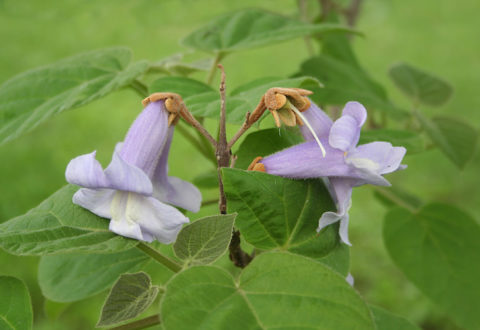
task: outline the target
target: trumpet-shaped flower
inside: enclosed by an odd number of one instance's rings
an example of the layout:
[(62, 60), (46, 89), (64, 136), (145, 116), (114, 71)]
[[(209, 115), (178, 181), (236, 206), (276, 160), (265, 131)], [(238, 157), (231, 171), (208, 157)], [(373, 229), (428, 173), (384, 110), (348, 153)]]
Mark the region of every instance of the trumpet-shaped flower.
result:
[(201, 195), (198, 189), (190, 183), (175, 177), (169, 177), (167, 163), (169, 150), (173, 134), (174, 126), (168, 123), (168, 114), (163, 100), (149, 103), (131, 126), (123, 143), (118, 143), (113, 154), (112, 161), (104, 171), (95, 157), (96, 152), (79, 156), (70, 161), (66, 170), (66, 179), (70, 183), (82, 186), (73, 196), (73, 202), (102, 217), (111, 219), (109, 229), (119, 235), (150, 242), (156, 240), (166, 244), (174, 241), (183, 224), (189, 221), (182, 213), (170, 204), (195, 212), (200, 209)]
[(350, 102), (346, 105), (340, 118), (334, 122), (319, 108), (313, 104), (303, 114), (312, 127), (325, 148), (326, 156), (324, 157), (316, 142), (315, 138), (309, 129), (301, 127), (302, 133), (307, 142), (286, 149), (264, 158), (260, 162), (267, 173), (297, 179), (327, 177), (327, 185), (336, 204), (337, 212), (326, 212), (320, 217), (318, 231), (331, 224), (340, 221), (340, 236), (343, 242), (350, 245), (348, 237), (348, 214), (351, 204), (351, 196), (353, 187), (365, 184), (370, 184), (386, 186), (391, 185), (382, 175), (404, 168), (401, 162), (406, 152), (404, 147), (393, 147), (389, 142), (374, 142), (357, 146), (359, 140), (361, 128), (367, 117), (366, 109), (359, 102)]

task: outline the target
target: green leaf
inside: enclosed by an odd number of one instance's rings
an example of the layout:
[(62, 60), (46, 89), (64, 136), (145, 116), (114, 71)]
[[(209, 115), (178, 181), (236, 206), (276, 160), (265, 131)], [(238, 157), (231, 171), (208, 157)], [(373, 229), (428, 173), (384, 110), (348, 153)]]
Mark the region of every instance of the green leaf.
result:
[(44, 296), (53, 301), (60, 302), (71, 302), (81, 300), (97, 294), (109, 288), (117, 279), (120, 274), (127, 272), (132, 272), (137, 271), (147, 263), (150, 259), (149, 257), (137, 249), (130, 250), (112, 254), (81, 254), (50, 256), (45, 256), (41, 258), (39, 266), (38, 277), (38, 281), (41, 289)]
[[(227, 122), (232, 123), (242, 123), (245, 119), (246, 113), (254, 110), (268, 89), (274, 87), (302, 88), (308, 86), (309, 88), (313, 86), (320, 87), (320, 83), (315, 79), (311, 77), (304, 77), (290, 78), (286, 79), (269, 77), (258, 79), (243, 85), (232, 91), (226, 102)], [(196, 116), (213, 118), (218, 119), (220, 111), (220, 99), (218, 91), (214, 91), (206, 93), (201, 93), (190, 97), (184, 98), (185, 103), (188, 109)]]
[(183, 45), (189, 47), (209, 52), (221, 53), (221, 54), (264, 46), (312, 34), (333, 32), (334, 31), (352, 32), (352, 30), (337, 24), (312, 24), (259, 9), (246, 9), (217, 17), (204, 26), (196, 30), (181, 41)]
[(198, 95), (204, 93), (210, 93), (215, 92), (214, 89), (204, 83), (190, 78), (182, 77), (161, 77), (153, 82), (149, 87), (149, 93), (164, 92), (171, 92), (179, 94), (185, 102), (188, 97)]
[(454, 117), (435, 117), (431, 119), (426, 118), (420, 113), (415, 110), (415, 114), (424, 129), (433, 141), (440, 149), (457, 167), (462, 168), (466, 165), (473, 156), (476, 148), (478, 133), (476, 129), (470, 125)]
[(173, 247), (176, 256), (180, 259), (184, 261), (186, 265), (193, 265), (208, 264), (212, 263), (225, 253), (229, 245), (232, 235), (233, 225), (235, 220), (236, 214), (231, 214), (227, 215), (218, 215), (205, 217), (194, 222), (185, 227), (181, 230)]
[(143, 272), (132, 274), (123, 274), (114, 285), (107, 298), (103, 307), (97, 326), (102, 327), (110, 326), (133, 318), (139, 315), (147, 309), (154, 301), (159, 291), (159, 286), (152, 286), (150, 277)]
[(342, 106), (349, 101), (355, 100), (365, 105), (367, 109), (373, 109), (383, 111), (394, 118), (405, 118), (408, 114), (406, 111), (398, 108), (390, 102), (383, 87), (371, 79), (363, 70), (352, 64), (348, 63), (327, 55), (320, 55), (309, 59), (302, 63), (301, 68), (301, 74), (315, 77), (325, 84), (325, 87), (321, 89), (317, 88), (311, 90), (315, 93), (310, 97), (319, 104), (337, 105)]
[[(318, 222), (322, 214), (335, 208), (328, 191), (321, 180), (294, 180), (271, 175), (265, 173), (223, 168), (224, 187), (228, 202), (227, 206), (230, 213), (237, 212), (236, 225), (240, 230), (245, 240), (257, 248), (266, 250), (275, 249), (287, 251), (307, 256), (320, 261), (343, 247), (338, 236), (338, 224), (329, 226), (317, 235)], [(346, 275), (349, 267), (348, 260), (346, 264), (341, 264), (336, 270)]]
[(310, 259), (288, 253), (265, 253), (258, 256), (242, 272), (237, 282), (227, 271), (211, 266), (200, 266), (190, 268), (173, 277), (167, 285), (161, 306), (161, 315), (166, 329), (271, 329), (275, 328), (290, 329), (375, 329), (369, 309), (352, 287), (349, 286), (345, 279), (325, 266)]
[(249, 134), (244, 140), (236, 153), (237, 159), (234, 166), (241, 169), (247, 169), (250, 164), (256, 157), (260, 156), (264, 157), (283, 149), (299, 143), (304, 142), (304, 140), (297, 128), (294, 129), (281, 127), (283, 128), (276, 128), (260, 130)]
[(44, 302), (43, 307), (44, 312), (47, 318), (50, 322), (56, 321), (71, 304), (69, 303), (63, 303), (55, 302), (46, 298), (45, 298)]
[(216, 170), (212, 171), (206, 172), (200, 175), (199, 175), (193, 179), (193, 184), (198, 187), (203, 188), (218, 188), (218, 174)]
[(33, 317), (30, 295), (26, 286), (22, 281), (16, 278), (8, 276), (0, 276), (0, 329), (11, 330), (25, 330), (32, 329)]
[(130, 84), (133, 80), (145, 72), (148, 67), (148, 63), (143, 61), (130, 64), (132, 55), (130, 50), (126, 48), (109, 48), (80, 54), (57, 62), (50, 65), (20, 74), (0, 85), (0, 144), (7, 142), (31, 130), (51, 117), (63, 111), (79, 107), (104, 96), (111, 92)]
[(369, 305), (371, 311), (372, 311), (375, 322), (378, 330), (420, 330), (420, 328), (416, 326), (411, 323), (406, 319), (402, 317), (389, 312), (382, 308), (373, 305)]
[(395, 146), (404, 146), (407, 150), (407, 154), (413, 154), (421, 152), (425, 150), (424, 141), (419, 134), (414, 132), (405, 130), (383, 129), (376, 129), (363, 131), (360, 137), (360, 144), (364, 144), (376, 141), (385, 141), (390, 143)]
[(138, 241), (130, 239), (114, 234), (108, 230), (109, 220), (97, 216), (82, 207), (73, 204), (72, 197), (78, 188), (72, 185), (67, 185), (59, 190), (36, 207), (25, 214), (0, 224), (0, 246), (8, 252), (17, 255), (49, 255), (80, 252), (97, 253), (110, 253), (127, 250), (137, 245)]
[(390, 69), (389, 74), (395, 85), (414, 101), (415, 104), (420, 103), (433, 106), (439, 106), (445, 104), (450, 98), (453, 93), (453, 89), (451, 85), (442, 79), (423, 71), (408, 64), (401, 63), (394, 66)]
[(166, 66), (167, 70), (173, 74), (179, 75), (186, 76), (198, 71), (209, 71), (214, 64), (214, 58), (207, 58), (189, 63), (180, 63), (182, 62), (175, 63), (171, 63)]
[(478, 294), (480, 290), (480, 263), (475, 262), (480, 254), (480, 225), (466, 213), (452, 206), (437, 203), (425, 206), (417, 213), (413, 213), (401, 208), (394, 208), (386, 215), (383, 234), (386, 247), (390, 255), (396, 264), (405, 274), (421, 291), (444, 309), (459, 325), (469, 329), (480, 329), (480, 311), (478, 301)]

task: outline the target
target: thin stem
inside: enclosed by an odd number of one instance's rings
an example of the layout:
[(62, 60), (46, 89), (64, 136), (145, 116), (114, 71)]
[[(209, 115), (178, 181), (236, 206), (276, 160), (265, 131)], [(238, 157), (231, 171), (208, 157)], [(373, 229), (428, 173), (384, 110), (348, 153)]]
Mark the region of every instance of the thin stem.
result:
[(347, 23), (350, 27), (354, 27), (360, 12), (361, 7), (363, 0), (352, 0), (351, 4), (350, 5), (344, 12), (345, 18), (346, 16)]
[(207, 84), (210, 85), (211, 85), (215, 76), (215, 73), (219, 63), (222, 57), (221, 53), (216, 53), (214, 60), (210, 69), (209, 73), (207, 77)]
[[(217, 162), (212, 148), (210, 144), (205, 144), (204, 142), (208, 143), (208, 142), (205, 138), (201, 141), (191, 134), (187, 128), (183, 126), (181, 123), (177, 124), (176, 129), (181, 134), (195, 146), (199, 152), (203, 155), (216, 166)], [(202, 136), (203, 138), (203, 135), (199, 135)]]
[(154, 325), (160, 324), (161, 323), (160, 316), (158, 315), (154, 315), (149, 317), (132, 322), (124, 325), (112, 328), (110, 329), (113, 330), (127, 330), (144, 329)]
[(195, 119), (195, 118), (188, 110), (184, 105), (181, 110), (181, 114), (184, 119), (185, 120), (191, 125), (210, 142), (211, 145), (216, 148), (217, 144), (217, 142), (203, 126), (200, 122)]
[(250, 112), (247, 112), (245, 121), (240, 128), (235, 134), (232, 138), (228, 143), (228, 147), (230, 150), (233, 146), (244, 133), (250, 128), (253, 123), (249, 123)]
[[(298, 0), (298, 6), (300, 14), (301, 17), (303, 21), (308, 23), (309, 22), (308, 18), (308, 14), (307, 1), (305, 0)], [(311, 56), (315, 56), (315, 53), (311, 39), (312, 38), (308, 35), (304, 37), (304, 39), (308, 54)]]
[(219, 202), (218, 198), (213, 199), (204, 201), (203, 200), (201, 204), (202, 208), (204, 206), (215, 204)]
[(146, 254), (174, 272), (179, 272), (182, 268), (182, 266), (173, 260), (166, 256), (162, 254), (158, 251), (152, 248), (144, 243), (140, 242), (137, 246), (137, 248), (144, 252)]
[(389, 200), (395, 204), (408, 210), (412, 212), (412, 213), (416, 213), (418, 211), (417, 207), (413, 205), (398, 197), (390, 191), (380, 186), (377, 186), (371, 185), (372, 188), (379, 193), (384, 197)]
[(140, 96), (144, 98), (148, 96), (148, 87), (143, 83), (137, 79), (131, 82), (130, 87), (137, 92)]

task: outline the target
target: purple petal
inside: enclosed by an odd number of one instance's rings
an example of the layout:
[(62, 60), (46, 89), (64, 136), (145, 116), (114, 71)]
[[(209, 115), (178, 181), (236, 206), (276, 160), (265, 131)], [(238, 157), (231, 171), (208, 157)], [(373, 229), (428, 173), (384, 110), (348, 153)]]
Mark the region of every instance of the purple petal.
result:
[(341, 241), (350, 246), (352, 245), (349, 240), (348, 233), (349, 215), (347, 212), (340, 220), (340, 224), (339, 233)]
[(65, 175), (67, 182), (78, 185), (83, 187), (92, 188), (108, 188), (108, 182), (106, 177), (103, 171), (101, 164), (95, 159), (96, 151), (92, 152), (92, 153), (79, 156), (71, 160), (67, 166)]
[(405, 147), (393, 147), (389, 142), (374, 142), (362, 145), (361, 145), (347, 155), (346, 161), (352, 163), (357, 167), (369, 170), (378, 174), (384, 174), (393, 172), (399, 169), (402, 160), (406, 152)]
[(351, 196), (353, 187), (357, 184), (359, 180), (350, 178), (331, 177), (329, 180), (332, 196), (336, 203), (337, 208), (337, 212), (328, 211), (323, 213), (319, 221), (319, 226), (316, 231), (318, 231), (331, 224), (340, 221), (339, 235), (342, 241), (347, 245), (351, 245), (348, 238), (348, 226), (349, 216), (348, 212), (351, 206)]
[[(317, 135), (321, 139), (327, 139), (333, 122), (332, 121), (325, 112), (320, 109), (317, 105), (312, 102), (311, 101), (311, 105), (306, 111), (302, 112), (303, 115), (310, 124)], [(304, 125), (300, 127), (301, 132), (304, 137), (306, 141), (313, 141), (315, 140), (312, 134), (308, 128)]]
[(130, 164), (123, 160), (119, 153), (114, 152), (111, 162), (105, 171), (105, 175), (107, 178), (109, 184), (108, 188), (133, 192), (146, 195), (151, 195), (153, 191), (151, 180), (144, 171), (137, 167)]
[(363, 126), (366, 120), (367, 116), (367, 112), (364, 106), (358, 102), (352, 101), (346, 104), (342, 112), (342, 116), (344, 115), (348, 115), (355, 118), (357, 122), (359, 127)]
[(163, 203), (152, 197), (147, 197), (136, 194), (130, 194), (129, 203), (126, 212), (126, 217), (139, 224), (145, 238), (152, 237), (162, 243), (167, 244), (174, 242), (179, 232), (184, 224), (189, 222), (188, 218), (175, 208), (169, 205)]
[(161, 154), (154, 172), (153, 179), (153, 196), (162, 202), (177, 206), (193, 212), (198, 212), (200, 208), (202, 197), (200, 192), (193, 184), (175, 177), (168, 176), (168, 166), (167, 164), (169, 151), (173, 135), (173, 125), (169, 130), (167, 140)]
[(306, 142), (286, 149), (266, 157), (261, 160), (265, 167), (267, 173), (280, 176), (299, 179), (304, 178), (312, 178), (332, 176), (348, 176), (353, 174), (350, 167), (344, 162), (344, 153), (338, 150), (331, 148), (326, 144), (323, 145), (326, 147), (326, 157), (323, 157), (321, 151), (316, 142)]
[(174, 205), (183, 208), (192, 212), (198, 212), (200, 209), (202, 198), (200, 191), (192, 184), (179, 178), (169, 176), (167, 182), (159, 183), (155, 183), (153, 196), (162, 202)]
[(348, 151), (355, 147), (359, 139), (361, 126), (359, 126), (357, 120), (353, 117), (349, 115), (344, 115), (334, 122), (331, 128), (329, 138), (329, 144), (334, 148), (344, 151)]
[(149, 176), (153, 175), (158, 159), (166, 141), (168, 129), (168, 114), (164, 107), (164, 101), (157, 101), (149, 104), (136, 119), (130, 128), (121, 147), (119, 154), (126, 163), (133, 165), (143, 170)]
[(84, 208), (101, 217), (111, 219), (111, 214), (110, 210), (112, 201), (115, 194), (115, 190), (105, 189), (94, 189), (82, 188), (77, 191), (73, 196), (73, 203), (78, 205)]
[(117, 192), (111, 204), (112, 215), (112, 219), (110, 223), (110, 230), (120, 235), (144, 241), (150, 242), (156, 239), (161, 242), (167, 244), (175, 241), (179, 231), (184, 223), (188, 223), (188, 219), (179, 211), (173, 207), (160, 202), (154, 198), (133, 193), (121, 192)]

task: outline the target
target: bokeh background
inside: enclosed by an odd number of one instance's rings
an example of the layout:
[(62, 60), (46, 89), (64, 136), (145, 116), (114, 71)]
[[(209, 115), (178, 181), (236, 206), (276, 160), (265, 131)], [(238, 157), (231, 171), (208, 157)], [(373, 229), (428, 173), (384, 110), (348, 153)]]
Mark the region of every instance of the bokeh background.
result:
[[(172, 54), (187, 51), (177, 41), (219, 14), (247, 7), (260, 7), (288, 15), (294, 15), (298, 12), (295, 0), (245, 0), (241, 1), (213, 0), (100, 0), (96, 1), (74, 0), (0, 0), (0, 83), (21, 72), (83, 51), (118, 45), (130, 46), (136, 59), (157, 60)], [(400, 61), (407, 62), (443, 77), (455, 87), (455, 94), (449, 103), (442, 108), (422, 109), (428, 114), (448, 114), (461, 117), (478, 128), (480, 121), (480, 26), (478, 19), (480, 1), (423, 0), (365, 0), (357, 27), (366, 37), (356, 37), (353, 43), (360, 61), (373, 78), (385, 86), (392, 101), (408, 109), (408, 100), (396, 90), (386, 73), (390, 66)], [(107, 165), (116, 142), (122, 139), (129, 125), (141, 109), (140, 97), (126, 88), (79, 109), (67, 112), (40, 126), (31, 133), (0, 147), (0, 223), (31, 209), (65, 183), (64, 171), (69, 159), (96, 149), (100, 161)], [(395, 268), (384, 247), (381, 236), (382, 221), (386, 210), (376, 201), (368, 186), (354, 191), (350, 230), (353, 247), (351, 251), (352, 273), (356, 281), (356, 287), (367, 300), (406, 317), (426, 329), (457, 329), (454, 325)], [(403, 187), (429, 200), (437, 200), (456, 204), (480, 220), (479, 168), (480, 158), (478, 152), (464, 170), (459, 170), (436, 149), (404, 159), (410, 169), (390, 176), (391, 183), (402, 182)], [(39, 329), (83, 329), (94, 328), (105, 294), (67, 306), (45, 303), (36, 280), (38, 258), (10, 256), (0, 250), (0, 274), (14, 275), (25, 280), (31, 292), (35, 311), (35, 327)], [(287, 76), (295, 72), (300, 62), (308, 57), (303, 40), (299, 39), (273, 46), (230, 55), (223, 63), (227, 73), (227, 87), (232, 89), (251, 80), (265, 76)], [(171, 174), (190, 180), (212, 167), (178, 133), (174, 139), (170, 160)], [(48, 319), (46, 310), (65, 310), (56, 320)], [(202, 215), (215, 213), (215, 207), (203, 209)], [(214, 191), (205, 191), (205, 199), (216, 196)], [(192, 59), (207, 57), (199, 53), (189, 55)], [(197, 73), (194, 77), (204, 80), (204, 75)]]

